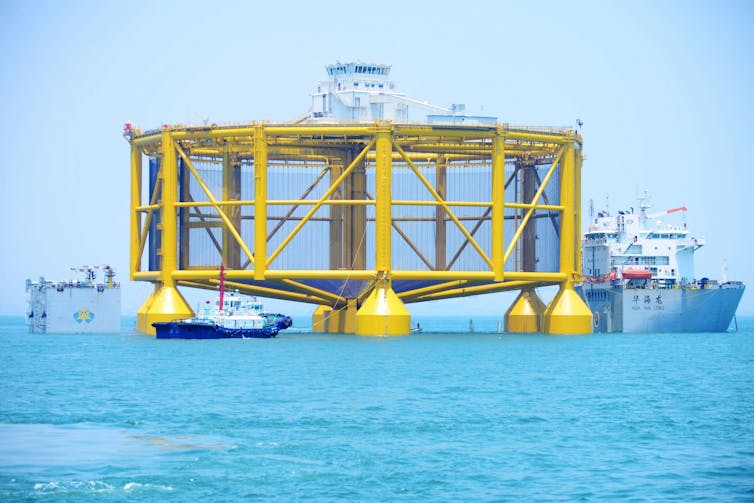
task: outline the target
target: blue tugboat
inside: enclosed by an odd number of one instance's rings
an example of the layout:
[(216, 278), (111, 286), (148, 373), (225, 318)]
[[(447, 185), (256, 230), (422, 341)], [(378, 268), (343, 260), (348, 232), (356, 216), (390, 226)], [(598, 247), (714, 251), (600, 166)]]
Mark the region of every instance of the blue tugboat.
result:
[(273, 338), (281, 331), (293, 325), (290, 317), (280, 314), (266, 313), (262, 311), (262, 304), (254, 296), (249, 300), (245, 300), (235, 293), (226, 294), (221, 304), (219, 298), (212, 304), (208, 302), (201, 315), (190, 319), (167, 322), (158, 322), (152, 323), (156, 330), (156, 338), (161, 339), (173, 338), (182, 339), (211, 339), (234, 338)]
[(279, 331), (292, 326), (292, 321), (289, 316), (263, 312), (263, 304), (254, 297), (250, 299), (243, 298), (237, 293), (224, 294), (224, 272), (221, 268), (220, 296), (211, 304), (208, 300), (201, 314), (193, 318), (168, 322), (158, 322), (152, 323), (156, 330), (156, 339), (212, 339), (235, 338), (275, 338)]

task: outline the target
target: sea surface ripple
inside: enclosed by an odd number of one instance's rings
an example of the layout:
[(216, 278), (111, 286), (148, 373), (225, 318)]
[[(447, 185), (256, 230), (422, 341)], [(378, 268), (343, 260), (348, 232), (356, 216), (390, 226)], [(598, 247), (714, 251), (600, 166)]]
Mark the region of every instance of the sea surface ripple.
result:
[(122, 334), (103, 335), (28, 334), (21, 317), (0, 317), (0, 501), (288, 501), (292, 500), (349, 501), (421, 500), (426, 501), (754, 501), (754, 318), (738, 318), (739, 331), (719, 334), (669, 334), (562, 336), (497, 334), (494, 320), (476, 322), (477, 332), (464, 331), (457, 320), (438, 318), (421, 320), (426, 332), (396, 339), (284, 332), (277, 339), (200, 341), (158, 340), (133, 332), (134, 319), (124, 319)]

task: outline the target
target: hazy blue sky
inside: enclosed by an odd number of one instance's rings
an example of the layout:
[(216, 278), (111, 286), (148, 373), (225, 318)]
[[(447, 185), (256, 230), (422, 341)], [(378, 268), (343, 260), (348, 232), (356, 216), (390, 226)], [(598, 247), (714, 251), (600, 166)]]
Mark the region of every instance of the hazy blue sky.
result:
[[(608, 194), (611, 208), (635, 206), (635, 195), (644, 188), (651, 190), (655, 210), (687, 205), (689, 227), (709, 243), (696, 254), (696, 276), (720, 277), (723, 260), (727, 260), (729, 279), (741, 279), (749, 286), (738, 313), (754, 314), (754, 242), (751, 222), (754, 211), (754, 2), (394, 2), (209, 2), (205, 1), (115, 2), (43, 2), (6, 0), (0, 3), (0, 138), (3, 142), (5, 183), (0, 184), (4, 232), (0, 313), (20, 314), (25, 310), (24, 282), (27, 277), (65, 278), (73, 265), (107, 262), (116, 267), (124, 284), (123, 313), (131, 315), (146, 298), (148, 284), (128, 284), (129, 147), (121, 135), (123, 121), (131, 120), (148, 129), (162, 124), (292, 119), (307, 111), (313, 84), (324, 78), (325, 64), (355, 59), (393, 64), (391, 75), (408, 95), (439, 104), (466, 103), (468, 113), (483, 112), (514, 124), (569, 126), (582, 118), (586, 157), (583, 174), (584, 205), (592, 197), (600, 207)], [(485, 302), (445, 301), (443, 311), (454, 308), (495, 315), (506, 310), (510, 297), (498, 296)], [(436, 305), (411, 305), (413, 313), (431, 313)], [(307, 314), (312, 308), (289, 306), (291, 310)]]

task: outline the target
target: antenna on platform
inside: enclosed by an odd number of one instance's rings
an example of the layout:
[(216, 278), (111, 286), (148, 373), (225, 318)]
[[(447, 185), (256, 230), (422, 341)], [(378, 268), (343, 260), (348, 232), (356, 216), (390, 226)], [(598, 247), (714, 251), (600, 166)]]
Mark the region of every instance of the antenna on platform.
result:
[(638, 197), (640, 205), (640, 219), (643, 221), (647, 219), (646, 210), (652, 206), (649, 204), (650, 196), (648, 190), (645, 189), (642, 195)]

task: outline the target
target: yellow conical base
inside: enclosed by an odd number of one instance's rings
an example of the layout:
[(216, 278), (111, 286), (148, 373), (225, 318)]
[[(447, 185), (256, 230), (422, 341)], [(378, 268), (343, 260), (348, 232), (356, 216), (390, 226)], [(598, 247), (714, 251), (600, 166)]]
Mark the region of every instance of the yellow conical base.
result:
[(356, 314), (356, 334), (361, 335), (378, 336), (391, 335), (406, 335), (410, 333), (410, 313), (400, 299), (388, 285), (378, 285), (369, 295)]
[(570, 283), (562, 284), (558, 293), (549, 304), (543, 316), (544, 323), (543, 332), (550, 334), (564, 334), (568, 335), (579, 334), (591, 334), (593, 327), (593, 318), (592, 313), (582, 299), (575, 291)]
[(147, 313), (153, 302), (159, 289), (156, 284), (153, 291), (141, 307), (137, 311), (137, 331), (144, 333), (147, 333)]
[(505, 313), (505, 332), (524, 333), (540, 332), (541, 328), (541, 319), (546, 309), (545, 305), (537, 295), (533, 289), (526, 289), (521, 291), (515, 301)]
[(150, 304), (144, 317), (144, 326), (139, 326), (139, 331), (154, 336), (156, 332), (151, 323), (162, 322), (188, 318), (194, 316), (193, 310), (190, 307), (179, 291), (174, 287), (164, 286), (146, 301)]
[(326, 321), (330, 311), (330, 307), (323, 305), (319, 305), (312, 314), (312, 332), (326, 332), (327, 330)]
[(356, 303), (356, 299), (349, 299), (347, 306), (337, 309), (327, 306), (318, 306), (312, 314), (312, 331), (316, 332), (339, 333), (353, 334), (356, 333), (356, 316), (357, 312)]
[(356, 318), (357, 312), (356, 303), (356, 299), (349, 299), (347, 306), (339, 309), (335, 309), (331, 311), (327, 326), (327, 331), (330, 333), (341, 333), (352, 334), (356, 333)]

